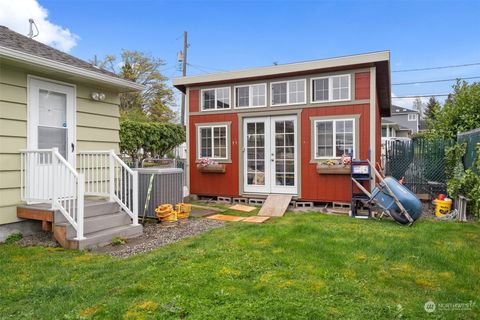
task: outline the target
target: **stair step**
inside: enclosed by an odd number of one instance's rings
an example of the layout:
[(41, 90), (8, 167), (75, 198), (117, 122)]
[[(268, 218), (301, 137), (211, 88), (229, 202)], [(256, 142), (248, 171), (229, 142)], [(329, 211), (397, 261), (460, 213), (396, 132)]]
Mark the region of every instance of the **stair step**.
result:
[[(87, 234), (114, 227), (125, 226), (130, 225), (132, 222), (130, 216), (126, 213), (122, 211), (111, 214), (107, 214), (99, 216), (96, 216), (85, 218), (84, 223), (84, 234)], [(66, 238), (72, 238), (76, 237), (76, 231), (70, 223), (66, 222), (59, 224), (55, 223), (55, 225), (64, 226), (66, 227)]]
[[(84, 217), (86, 218), (98, 216), (115, 213), (120, 211), (120, 206), (116, 202), (100, 201), (89, 201), (85, 202), (84, 209)], [(55, 211), (54, 215), (54, 219), (55, 223), (64, 223), (68, 221), (66, 219), (60, 211)]]
[(131, 238), (137, 237), (143, 234), (143, 229), (142, 225), (129, 225), (127, 226), (123, 226), (115, 227), (94, 232), (85, 234), (85, 239), (79, 240), (75, 240), (72, 238), (67, 238), (69, 245), (70, 249), (77, 249), (81, 250), (89, 248), (93, 248), (110, 244), (114, 237)]

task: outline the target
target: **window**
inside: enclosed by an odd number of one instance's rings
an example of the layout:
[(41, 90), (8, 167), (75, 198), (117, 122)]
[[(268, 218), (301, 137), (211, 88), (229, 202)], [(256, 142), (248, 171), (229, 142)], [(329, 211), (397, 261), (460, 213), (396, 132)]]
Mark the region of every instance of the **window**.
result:
[(229, 109), (230, 107), (230, 90), (229, 86), (224, 88), (205, 89), (201, 91), (202, 101), (202, 111), (208, 110)]
[(266, 107), (266, 84), (254, 84), (256, 85), (241, 86), (235, 87), (235, 107), (239, 108), (248, 107)]
[(227, 125), (220, 125), (218, 126), (204, 126), (198, 127), (198, 157), (202, 158), (206, 157), (214, 159), (227, 159)]
[(339, 101), (350, 100), (351, 82), (349, 73), (348, 75), (342, 75), (326, 77), (318, 78), (313, 78), (311, 82), (312, 90), (312, 102), (324, 102)]
[(417, 114), (415, 113), (409, 113), (408, 116), (408, 121), (417, 121)]
[(305, 78), (300, 80), (295, 80), (280, 82), (276, 82), (271, 84), (271, 97), (272, 105), (302, 104), (306, 102), (305, 96), (306, 92), (305, 88), (306, 86), (306, 82)]
[(388, 132), (389, 128), (387, 127), (382, 127), (381, 130), (381, 136), (384, 137), (388, 137)]
[(340, 119), (336, 120), (314, 120), (314, 141), (315, 159), (324, 159), (339, 158), (344, 154), (351, 154), (355, 155), (355, 119)]

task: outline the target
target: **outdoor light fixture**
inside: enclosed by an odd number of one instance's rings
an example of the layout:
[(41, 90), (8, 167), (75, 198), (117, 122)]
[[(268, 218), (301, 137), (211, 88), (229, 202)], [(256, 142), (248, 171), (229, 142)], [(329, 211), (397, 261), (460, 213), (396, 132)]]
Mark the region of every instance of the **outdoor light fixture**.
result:
[(92, 92), (91, 94), (91, 98), (96, 101), (104, 101), (106, 97), (105, 93), (97, 92)]

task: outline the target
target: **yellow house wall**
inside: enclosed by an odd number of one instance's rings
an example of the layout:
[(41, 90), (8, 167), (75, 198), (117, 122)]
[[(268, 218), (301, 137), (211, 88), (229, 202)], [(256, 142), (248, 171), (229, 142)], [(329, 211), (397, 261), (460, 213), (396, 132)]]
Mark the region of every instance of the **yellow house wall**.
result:
[[(0, 225), (13, 222), (19, 221), (16, 216), (16, 206), (21, 203), (20, 194), (20, 150), (27, 147), (27, 75), (38, 76), (52, 80), (61, 81), (76, 85), (76, 143), (78, 151), (95, 150), (107, 150), (114, 149), (118, 154), (119, 148), (119, 97), (117, 93), (86, 84), (73, 82), (69, 80), (46, 74), (39, 74), (35, 72), (6, 65), (0, 62)], [(97, 102), (90, 99), (91, 91), (101, 91), (106, 93), (106, 99), (102, 102)]]

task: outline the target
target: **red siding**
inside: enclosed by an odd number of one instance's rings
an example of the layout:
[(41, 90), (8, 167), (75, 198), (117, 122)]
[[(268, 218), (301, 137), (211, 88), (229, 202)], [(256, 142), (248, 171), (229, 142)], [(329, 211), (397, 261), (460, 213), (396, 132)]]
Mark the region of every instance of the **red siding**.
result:
[(368, 157), (369, 142), (369, 129), (370, 125), (369, 114), (369, 103), (363, 105), (341, 106), (303, 109), (301, 120), (301, 134), (302, 140), (301, 173), (302, 182), (301, 189), (301, 199), (306, 200), (323, 201), (327, 202), (334, 201), (350, 201), (351, 188), (350, 177), (347, 175), (321, 175), (316, 173), (316, 164), (309, 162), (312, 158), (311, 154), (313, 134), (311, 131), (311, 124), (310, 117), (360, 114), (359, 125), (359, 144), (360, 158), (365, 159)]
[(199, 90), (190, 90), (189, 93), (189, 112), (197, 112), (200, 110), (199, 105)]
[[(237, 114), (230, 114), (218, 114), (190, 116), (189, 131), (190, 129), (190, 157), (191, 161), (190, 170), (190, 190), (191, 194), (218, 196), (230, 196), (228, 197), (238, 196), (239, 174), (238, 164), (239, 159), (238, 154), (238, 119)], [(230, 149), (232, 163), (226, 163), (226, 173), (222, 174), (200, 173), (197, 168), (195, 163), (197, 152), (197, 140), (196, 123), (208, 123), (211, 122), (231, 122), (231, 128), (230, 132), (231, 138)]]
[[(209, 196), (227, 196), (232, 197), (239, 196), (239, 149), (238, 142), (239, 138), (238, 117), (236, 113), (228, 113), (224, 114), (213, 114), (191, 115), (189, 124), (190, 136), (190, 146), (189, 150), (191, 162), (190, 171), (190, 193)], [(328, 202), (335, 201), (350, 202), (351, 184), (349, 175), (320, 175), (316, 173), (316, 163), (309, 163), (312, 158), (311, 154), (313, 133), (311, 131), (311, 124), (310, 117), (348, 115), (360, 115), (359, 124), (359, 146), (360, 158), (367, 159), (370, 146), (370, 103), (365, 104), (311, 108), (303, 108), (299, 121), (301, 129), (301, 156), (300, 160), (301, 172), (301, 200), (310, 201), (323, 201)], [(215, 122), (231, 122), (230, 136), (231, 135), (230, 151), (232, 163), (226, 164), (226, 174), (201, 174), (196, 167), (196, 123), (211, 123)], [(370, 99), (370, 72), (355, 73), (355, 100)], [(380, 146), (381, 120), (378, 105), (378, 99), (376, 99), (376, 111), (375, 124), (377, 129), (376, 144), (377, 162), (380, 158)], [(199, 90), (190, 90), (189, 103), (189, 112), (199, 112)]]
[(358, 100), (365, 99), (369, 99), (370, 97), (370, 73), (368, 72), (365, 72), (361, 73), (356, 73), (355, 76), (355, 98)]

